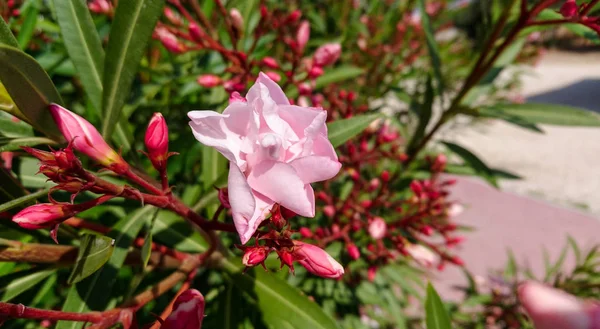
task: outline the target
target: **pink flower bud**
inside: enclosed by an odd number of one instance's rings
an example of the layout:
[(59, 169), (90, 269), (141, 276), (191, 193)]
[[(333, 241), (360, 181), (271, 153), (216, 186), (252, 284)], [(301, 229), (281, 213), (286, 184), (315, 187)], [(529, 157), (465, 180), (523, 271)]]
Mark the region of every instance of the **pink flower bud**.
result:
[(519, 286), (518, 291), (518, 297), (537, 329), (590, 329), (600, 327), (600, 307), (598, 304), (586, 303), (572, 295), (565, 292), (534, 281), (527, 281)]
[(373, 178), (369, 183), (369, 190), (372, 191), (377, 190), (381, 184), (381, 181), (377, 178)]
[(377, 271), (377, 268), (373, 266), (368, 268), (367, 277), (370, 282), (373, 282), (375, 279)]
[(265, 73), (270, 79), (276, 82), (279, 82), (281, 80), (281, 76), (277, 73), (272, 71), (269, 71)]
[(173, 25), (178, 26), (179, 26), (183, 25), (183, 21), (180, 15), (172, 10), (170, 7), (165, 7), (164, 10), (164, 14), (165, 16)]
[(248, 267), (252, 267), (257, 265), (263, 263), (268, 255), (268, 248), (264, 247), (250, 247), (246, 249), (242, 259), (243, 264)]
[(381, 173), (381, 178), (384, 182), (388, 182), (390, 179), (390, 175), (389, 171), (385, 170)]
[(153, 165), (158, 171), (165, 171), (168, 149), (169, 138), (168, 135), (168, 129), (164, 117), (159, 113), (154, 113), (148, 126), (145, 137), (145, 143), (149, 157)]
[(323, 208), (323, 212), (327, 217), (332, 218), (335, 216), (336, 212), (336, 211), (335, 207), (331, 205), (328, 205)]
[(208, 88), (210, 88), (218, 86), (222, 84), (222, 82), (221, 78), (215, 75), (207, 74), (205, 75), (200, 75), (197, 79), (197, 83), (201, 86)]
[(188, 28), (189, 30), (190, 35), (195, 41), (200, 42), (204, 41), (206, 34), (202, 28), (198, 25), (195, 23), (190, 23)]
[(12, 152), (0, 152), (0, 159), (2, 160), (4, 168), (8, 170), (9, 172), (12, 168), (12, 161), (14, 157), (14, 153)]
[(578, 15), (578, 6), (575, 0), (566, 0), (563, 4), (560, 9), (560, 13), (566, 18), (572, 18)]
[(355, 244), (354, 244), (351, 243), (346, 246), (348, 254), (352, 259), (357, 260), (359, 257), (360, 259), (360, 252), (358, 248)]
[(447, 157), (443, 154), (438, 154), (435, 159), (431, 167), (432, 171), (435, 172), (440, 172), (444, 171), (447, 163)]
[(430, 226), (426, 226), (428, 225), (424, 226), (419, 230), (423, 233), (423, 234), (427, 236), (431, 236), (433, 233), (433, 228)]
[(312, 90), (312, 89), (309, 84), (305, 83), (302, 83), (297, 86), (298, 88), (298, 93), (301, 95), (307, 95), (311, 94)]
[(310, 23), (305, 20), (301, 22), (299, 27), (297, 31), (296, 38), (297, 49), (300, 53), (301, 52), (303, 51), (310, 37)]
[(315, 275), (327, 278), (340, 278), (344, 273), (344, 268), (325, 251), (318, 247), (310, 244), (294, 241), (295, 247), (293, 253), (295, 259), (311, 273)]
[(111, 14), (112, 10), (112, 3), (108, 0), (92, 0), (88, 5), (88, 7), (93, 13), (106, 15)]
[(167, 318), (161, 326), (160, 329), (199, 329), (201, 328), (204, 315), (205, 301), (203, 295), (198, 290), (190, 289), (184, 292), (175, 300), (172, 313)]
[(341, 54), (341, 45), (337, 43), (328, 43), (330, 44), (325, 44), (319, 47), (315, 52), (313, 59), (315, 65), (322, 67), (330, 65), (336, 62), (339, 58)]
[(93, 125), (78, 115), (56, 104), (50, 104), (49, 109), (54, 120), (66, 140), (70, 142), (73, 148), (106, 167), (118, 173), (124, 173), (130, 168), (126, 161), (110, 147)]
[(435, 265), (439, 263), (440, 259), (439, 255), (438, 255), (429, 249), (419, 244), (408, 244), (404, 249), (407, 254), (411, 257), (420, 265), (424, 267), (431, 268)]
[(291, 13), (290, 14), (287, 19), (289, 23), (295, 23), (302, 15), (302, 14), (301, 10), (297, 9), (298, 10), (295, 10)]
[(48, 228), (60, 223), (70, 217), (69, 212), (65, 212), (64, 206), (60, 204), (40, 203), (26, 208), (17, 213), (11, 220), (23, 228), (32, 230), (44, 228)]
[(230, 10), (230, 16), (233, 26), (239, 31), (243, 31), (244, 27), (244, 20), (239, 10), (235, 8), (234, 8)]
[(311, 79), (313, 79), (317, 78), (322, 75), (323, 75), (324, 71), (320, 66), (314, 66), (309, 70), (308, 74)]
[(186, 51), (185, 45), (180, 42), (176, 35), (172, 33), (167, 29), (163, 27), (157, 27), (154, 32), (155, 38), (161, 41), (161, 42), (166, 49), (176, 54), (182, 53)]
[(386, 234), (387, 229), (387, 225), (383, 218), (379, 217), (375, 217), (369, 224), (368, 229), (368, 231), (372, 238), (376, 240), (382, 239)]
[(299, 233), (305, 238), (311, 238), (313, 235), (312, 231), (308, 228), (306, 227), (302, 227), (299, 229)]
[(277, 61), (272, 57), (266, 57), (261, 60), (261, 61), (263, 65), (272, 69), (278, 69), (279, 67), (279, 65)]

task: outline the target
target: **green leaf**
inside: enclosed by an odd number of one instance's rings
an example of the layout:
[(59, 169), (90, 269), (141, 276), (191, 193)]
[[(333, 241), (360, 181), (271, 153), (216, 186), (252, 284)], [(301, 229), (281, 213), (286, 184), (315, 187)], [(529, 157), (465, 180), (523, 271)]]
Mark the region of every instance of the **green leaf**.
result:
[(431, 61), (431, 63), (437, 83), (438, 93), (441, 97), (443, 95), (444, 85), (441, 70), (441, 59), (437, 43), (434, 37), (433, 28), (430, 18), (425, 8), (425, 0), (418, 0), (418, 5), (420, 10), (420, 14), (423, 28), (425, 35), (426, 42)]
[(103, 122), (102, 131), (103, 136), (107, 137), (111, 136), (114, 128), (119, 119), (123, 107), (129, 94), (138, 67), (156, 23), (162, 12), (165, 0), (129, 0), (119, 2), (117, 7), (108, 42), (103, 80), (103, 110), (105, 118)]
[(20, 49), (26, 49), (34, 33), (36, 25), (38, 20), (38, 16), (41, 4), (39, 0), (31, 0), (27, 5), (27, 9), (23, 10), (22, 17), (24, 17), (23, 23), (20, 25), (20, 29), (17, 38), (18, 44)]
[(3, 44), (16, 48), (20, 47), (14, 35), (7, 24), (6, 23), (3, 18), (0, 18), (0, 43)]
[(102, 107), (102, 75), (104, 63), (104, 51), (98, 34), (85, 0), (76, 0), (66, 1), (54, 0), (55, 9), (62, 36), (68, 53), (79, 76), (82, 84), (93, 106), (99, 111)]
[(38, 198), (47, 196), (49, 188), (44, 189), (31, 194), (25, 195), (21, 197), (16, 198), (8, 202), (4, 203), (0, 205), (0, 213), (4, 212), (17, 207), (24, 207), (35, 203)]
[(241, 259), (235, 258), (222, 261), (223, 268), (227, 273), (231, 281), (237, 288), (241, 290), (259, 307), (263, 321), (271, 328), (292, 328), (301, 329), (305, 328), (318, 329), (334, 329), (338, 328), (335, 321), (325, 313), (317, 303), (311, 301), (298, 290), (276, 276), (261, 269), (252, 268), (244, 273)]
[[(33, 288), (37, 284), (52, 274), (56, 272), (56, 269), (48, 269), (40, 271), (25, 275), (22, 273), (18, 272), (11, 274), (7, 277), (1, 277), (2, 286), (0, 288), (0, 301), (7, 302), (16, 297), (27, 290)], [(14, 279), (10, 278), (14, 277)]]
[[(154, 208), (151, 206), (146, 206), (123, 218), (115, 225), (113, 230), (107, 235), (115, 240), (114, 246), (114, 250), (110, 259), (101, 269), (91, 276), (71, 287), (62, 310), (66, 312), (74, 312), (81, 313), (93, 310), (104, 310), (106, 307), (119, 272), (125, 261), (129, 248), (145, 222), (145, 218), (150, 215)], [(62, 321), (59, 321), (55, 329), (78, 329), (82, 327), (82, 323)]]
[(364, 131), (373, 121), (381, 116), (380, 114), (371, 114), (367, 115), (362, 115), (351, 117), (351, 118), (333, 121), (328, 124), (328, 137), (334, 147), (338, 147), (350, 139)]
[(528, 130), (539, 133), (544, 133), (544, 131), (533, 122), (523, 117), (509, 113), (500, 108), (492, 106), (493, 107), (488, 107), (479, 109), (478, 114), (479, 117), (499, 119), (504, 121), (515, 125)]
[(577, 126), (600, 127), (600, 115), (585, 109), (565, 105), (555, 104), (533, 103), (526, 103), (522, 104), (498, 104), (486, 107), (485, 111), (494, 112), (498, 111), (502, 115), (507, 115), (517, 117), (523, 120), (539, 124), (544, 124), (564, 126)]
[(25, 122), (19, 120), (15, 121), (13, 117), (0, 111), (0, 138), (7, 137), (5, 138), (10, 138), (29, 137), (33, 136), (33, 131), (31, 126)]
[(316, 79), (315, 85), (315, 89), (320, 89), (330, 84), (336, 83), (347, 80), (354, 79), (360, 76), (364, 73), (364, 69), (359, 67), (351, 66), (340, 66), (326, 71), (323, 75)]
[(446, 309), (439, 296), (432, 285), (428, 283), (427, 290), (427, 295), (425, 304), (426, 316), (426, 323), (427, 329), (451, 329), (452, 327), (449, 315)]
[[(600, 38), (596, 32), (592, 29), (582, 24), (578, 23), (568, 23), (559, 25), (566, 28), (577, 35), (585, 37), (588, 40), (595, 44), (600, 44)], [(564, 17), (559, 13), (552, 9), (543, 9), (538, 15), (536, 19), (540, 21), (547, 20), (563, 19)], [(545, 26), (545, 29), (550, 28), (555, 28), (557, 25), (551, 26)]]
[(30, 56), (14, 48), (0, 45), (0, 80), (4, 85), (10, 96), (22, 113), (23, 117), (21, 118), (50, 137), (57, 139), (62, 138), (47, 108), (50, 103), (56, 103), (61, 104), (62, 100), (54, 85), (46, 73), (36, 61)]
[(418, 118), (418, 124), (414, 133), (407, 148), (410, 154), (412, 153), (422, 139), (424, 138), (426, 129), (431, 119), (433, 109), (434, 93), (431, 77), (432, 76), (428, 76), (426, 84), (426, 89), (423, 104), (420, 105), (419, 110), (417, 114)]
[(92, 234), (85, 234), (81, 239), (78, 255), (74, 265), (74, 267), (68, 280), (69, 285), (77, 283), (81, 281), (97, 271), (109, 260), (113, 252), (115, 240), (109, 237)]
[(157, 209), (154, 215), (151, 220), (148, 224), (146, 228), (146, 234), (144, 238), (144, 243), (141, 249), (141, 255), (143, 264), (143, 268), (146, 268), (151, 256), (152, 250), (153, 237), (152, 236), (152, 230), (155, 224), (155, 223), (159, 210)]
[(464, 160), (465, 164), (473, 168), (476, 174), (481, 177), (485, 179), (492, 185), (495, 187), (499, 187), (497, 181), (493, 171), (480, 159), (474, 154), (468, 150), (456, 144), (446, 141), (441, 142), (451, 151), (457, 155)]
[(0, 152), (20, 150), (22, 146), (50, 145), (57, 144), (54, 140), (48, 138), (42, 137), (31, 137), (23, 138), (5, 139), (0, 137)]
[(26, 191), (15, 177), (3, 167), (0, 167), (0, 182), (2, 182), (0, 185), (0, 202), (6, 202), (11, 201), (26, 194)]
[[(477, 175), (476, 170), (471, 167), (467, 165), (448, 164), (446, 167), (445, 172), (452, 174), (461, 175)], [(521, 177), (514, 173), (499, 169), (494, 168), (490, 168), (490, 169), (495, 177), (501, 179), (508, 179), (521, 180)]]

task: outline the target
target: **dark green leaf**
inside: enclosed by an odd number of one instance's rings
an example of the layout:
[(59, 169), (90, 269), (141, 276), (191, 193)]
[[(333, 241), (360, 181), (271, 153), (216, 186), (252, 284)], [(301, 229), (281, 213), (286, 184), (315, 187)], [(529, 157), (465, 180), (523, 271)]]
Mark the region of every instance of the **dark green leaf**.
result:
[(419, 112), (417, 113), (418, 119), (418, 125), (408, 145), (407, 149), (411, 154), (424, 137), (425, 135), (425, 131), (431, 119), (433, 107), (434, 96), (434, 92), (431, 79), (429, 75), (426, 84), (426, 90), (423, 103), (419, 108)]
[(14, 176), (4, 168), (0, 166), (0, 182), (2, 182), (0, 185), (0, 202), (6, 202), (11, 201), (26, 194), (26, 192), (18, 180), (16, 180)]
[(323, 75), (316, 79), (315, 89), (319, 89), (324, 87), (330, 84), (336, 83), (347, 80), (354, 79), (360, 76), (364, 73), (364, 69), (358, 67), (350, 66), (340, 66), (326, 71)]
[(8, 202), (4, 203), (0, 205), (0, 213), (4, 212), (17, 207), (24, 207), (35, 203), (35, 199), (36, 200), (41, 197), (47, 196), (49, 188), (35, 192), (31, 194), (25, 195), (21, 197), (16, 198)]
[(15, 37), (9, 27), (6, 23), (3, 18), (0, 18), (0, 43), (3, 44), (16, 48), (20, 47)]
[(119, 120), (122, 109), (130, 93), (130, 89), (150, 37), (164, 6), (164, 0), (130, 0), (119, 2), (116, 11), (109, 38), (105, 60), (103, 82), (103, 105), (104, 119), (102, 129), (103, 137), (111, 136), (115, 126)]
[(600, 127), (600, 115), (585, 109), (565, 105), (555, 104), (533, 103), (526, 103), (522, 104), (498, 104), (488, 107), (489, 112), (498, 111), (506, 115), (517, 117), (527, 121), (539, 124), (559, 125), (564, 126), (577, 126)]
[(21, 49), (26, 49), (34, 33), (36, 25), (38, 21), (38, 16), (41, 4), (39, 0), (34, 0), (28, 2), (27, 8), (23, 9), (22, 17), (24, 17), (23, 23), (20, 25), (20, 29), (17, 38), (18, 44)]
[(497, 181), (493, 171), (480, 159), (474, 154), (468, 150), (456, 144), (449, 142), (442, 142), (448, 149), (463, 159), (464, 163), (472, 167), (476, 174), (481, 177), (485, 179), (492, 185), (495, 187), (499, 187)]
[(418, 2), (422, 24), (425, 35), (426, 42), (431, 61), (431, 63), (437, 83), (438, 95), (443, 95), (444, 85), (441, 70), (441, 59), (437, 43), (434, 37), (434, 30), (429, 16), (425, 8), (425, 0), (418, 0)]
[[(123, 218), (122, 218), (108, 235), (115, 239), (114, 250), (110, 259), (101, 269), (91, 276), (71, 287), (62, 310), (66, 312), (76, 312), (80, 313), (95, 310), (104, 310), (106, 307), (119, 272), (126, 258), (130, 246), (141, 229), (146, 218), (150, 215), (154, 208), (151, 206), (146, 206)], [(55, 329), (74, 329), (81, 328), (82, 324), (75, 322), (59, 321)]]
[(338, 120), (328, 123), (328, 137), (334, 147), (338, 147), (350, 139), (364, 131), (374, 120), (380, 117), (380, 114), (370, 114), (368, 115), (361, 115), (346, 119)]
[(54, 138), (62, 138), (47, 108), (50, 103), (56, 103), (61, 104), (62, 100), (54, 85), (46, 73), (32, 57), (14, 48), (0, 45), (0, 80), (23, 115), (22, 119), (26, 121), (39, 130), (43, 132), (48, 136)]
[(494, 107), (488, 107), (486, 108), (481, 108), (478, 113), (479, 117), (500, 119), (520, 127), (526, 129), (539, 133), (544, 133), (544, 131), (540, 128), (533, 122), (530, 121), (526, 118), (506, 112), (500, 108)]
[(0, 138), (0, 152), (20, 150), (22, 146), (50, 145), (57, 144), (54, 140), (48, 138), (42, 137), (29, 137), (25, 138), (20, 138), (8, 139)]
[(52, 274), (56, 272), (56, 269), (48, 269), (26, 275), (18, 272), (18, 275), (12, 274), (10, 276), (15, 278), (11, 280), (5, 277), (0, 278), (2, 285), (0, 288), (1, 301), (6, 302), (26, 291), (34, 286)]
[(159, 210), (157, 209), (154, 215), (151, 220), (148, 224), (146, 228), (146, 234), (144, 238), (144, 243), (141, 249), (141, 255), (143, 264), (143, 268), (145, 268), (149, 262), (152, 251), (152, 242), (153, 244), (152, 230), (155, 224), (156, 219), (158, 215)]
[(115, 240), (109, 237), (92, 234), (85, 234), (81, 239), (81, 243), (79, 249), (78, 256), (75, 262), (73, 270), (68, 280), (69, 285), (77, 283), (81, 281), (97, 271), (109, 260), (113, 252)]
[(427, 329), (451, 329), (452, 327), (449, 315), (446, 309), (439, 296), (432, 285), (428, 283), (427, 290), (427, 294), (425, 306), (426, 316), (426, 321)]
[[(446, 167), (445, 172), (453, 174), (462, 175), (477, 175), (477, 173), (471, 166), (452, 164), (448, 164)], [(501, 179), (512, 179), (519, 180), (523, 178), (517, 174), (499, 169), (494, 168), (490, 168), (496, 178)]]
[(54, 0), (56, 13), (65, 45), (65, 46), (79, 76), (82, 84), (92, 104), (97, 110), (101, 110), (102, 106), (102, 75), (104, 63), (104, 51), (98, 34), (85, 0), (74, 0), (68, 1)]

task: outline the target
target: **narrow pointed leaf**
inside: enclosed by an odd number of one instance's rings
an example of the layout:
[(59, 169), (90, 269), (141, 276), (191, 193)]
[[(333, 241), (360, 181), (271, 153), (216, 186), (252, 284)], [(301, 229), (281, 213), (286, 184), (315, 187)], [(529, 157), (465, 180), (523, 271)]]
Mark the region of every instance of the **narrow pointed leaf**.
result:
[(519, 118), (524, 121), (540, 124), (544, 124), (564, 126), (577, 126), (600, 127), (600, 115), (586, 109), (566, 105), (556, 104), (534, 103), (524, 103), (522, 104), (497, 104), (486, 108), (486, 111), (492, 112), (497, 112), (502, 114)]
[(110, 258), (114, 249), (114, 239), (105, 236), (101, 236), (93, 234), (87, 234), (82, 237), (77, 258), (75, 262), (73, 270), (68, 280), (68, 284), (74, 284), (79, 282), (86, 278), (101, 268)]
[(19, 45), (14, 35), (4, 20), (4, 19), (0, 18), (0, 44), (4, 44), (18, 49)]
[(102, 75), (104, 63), (104, 51), (98, 34), (85, 0), (58, 1), (54, 0), (55, 8), (58, 21), (67, 51), (80, 78), (83, 86), (93, 106), (99, 111), (102, 107)]
[(439, 296), (431, 284), (429, 284), (427, 288), (427, 294), (425, 306), (426, 316), (426, 323), (427, 329), (451, 329), (452, 327), (449, 315), (446, 309)]
[(41, 4), (39, 0), (33, 0), (35, 1), (30, 1), (26, 4), (27, 6), (23, 11), (22, 16), (24, 19), (21, 25), (17, 38), (18, 44), (20, 49), (26, 49), (30, 42), (35, 30), (38, 21), (38, 17)]
[(437, 43), (434, 37), (434, 32), (431, 22), (430, 18), (425, 8), (425, 0), (418, 0), (418, 5), (420, 10), (420, 14), (421, 18), (427, 46), (431, 61), (431, 63), (435, 77), (437, 81), (438, 95), (443, 95), (444, 85), (441, 70), (441, 58)]
[(0, 205), (0, 213), (10, 210), (14, 208), (19, 207), (23, 208), (29, 205), (34, 204), (37, 199), (47, 196), (49, 189), (50, 188), (46, 188), (36, 192), (16, 198)]
[(338, 120), (332, 122), (328, 124), (328, 137), (334, 147), (337, 147), (364, 131), (373, 121), (381, 116), (378, 114), (370, 114), (368, 115), (361, 115), (346, 119)]
[(50, 103), (56, 103), (61, 104), (62, 100), (54, 85), (46, 73), (36, 61), (30, 56), (14, 48), (0, 45), (0, 82), (2, 82), (8, 93), (21, 112), (24, 117), (21, 118), (51, 138), (60, 139), (61, 135), (53, 121), (47, 108)]
[(48, 269), (29, 274), (17, 273), (10, 274), (6, 276), (0, 277), (2, 284), (0, 287), (0, 301), (7, 302), (24, 292), (32, 288), (47, 277), (56, 272), (56, 269)]
[(162, 12), (165, 0), (130, 0), (126, 1), (119, 1), (110, 33), (105, 62), (103, 100), (104, 119), (101, 133), (106, 137), (111, 136), (115, 126), (119, 120), (122, 109), (129, 94), (138, 67), (156, 23)]
[(492, 185), (497, 188), (498, 186), (497, 180), (492, 169), (488, 167), (485, 163), (474, 154), (470, 151), (459, 145), (446, 141), (442, 142), (449, 150), (457, 155), (462, 158), (465, 164), (473, 168), (473, 169), (477, 175), (485, 179)]

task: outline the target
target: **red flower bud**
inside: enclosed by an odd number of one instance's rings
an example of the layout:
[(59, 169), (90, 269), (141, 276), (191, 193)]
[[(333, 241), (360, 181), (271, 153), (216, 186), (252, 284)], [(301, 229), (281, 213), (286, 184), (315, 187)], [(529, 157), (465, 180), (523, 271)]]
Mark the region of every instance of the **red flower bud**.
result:
[(64, 206), (60, 204), (41, 203), (26, 208), (17, 213), (11, 220), (23, 228), (28, 229), (38, 229), (51, 227), (56, 225), (67, 219), (70, 216), (64, 210)]
[(201, 328), (204, 315), (205, 301), (203, 295), (198, 290), (190, 289), (181, 294), (175, 301), (173, 306), (173, 310), (161, 326), (160, 329), (199, 329)]
[(296, 46), (298, 51), (301, 52), (303, 51), (310, 37), (310, 23), (307, 21), (302, 21), (297, 31), (296, 38)]
[(293, 23), (295, 23), (302, 15), (302, 14), (301, 10), (297, 9), (298, 10), (295, 10), (291, 13), (290, 14), (287, 18), (288, 22)]
[(315, 52), (313, 59), (315, 65), (322, 67), (330, 65), (336, 62), (339, 58), (341, 54), (341, 45), (337, 43), (331, 43), (329, 44), (325, 44), (319, 47)]
[(277, 252), (280, 260), (281, 262), (281, 267), (282, 269), (284, 265), (287, 265), (292, 271), (293, 273), (294, 269), (293, 264), (294, 256), (289, 252), (285, 250), (282, 250)]
[(252, 267), (263, 263), (267, 256), (269, 252), (268, 248), (264, 247), (250, 247), (246, 249), (246, 250), (243, 256), (242, 261), (243, 264), (248, 267)]
[(368, 230), (369, 233), (373, 239), (378, 240), (382, 239), (386, 234), (387, 230), (387, 225), (383, 218), (379, 217), (376, 217), (369, 223)]
[(384, 182), (388, 182), (390, 179), (390, 175), (389, 171), (385, 170), (381, 173), (381, 178)]
[(202, 42), (206, 38), (206, 34), (202, 28), (198, 25), (194, 23), (190, 23), (189, 26), (189, 31), (190, 35), (194, 40), (198, 42)]
[(377, 270), (377, 268), (373, 266), (371, 267), (369, 267), (367, 275), (369, 281), (372, 282), (374, 281), (376, 276)]
[(312, 79), (314, 79), (320, 77), (322, 74), (323, 76), (324, 71), (321, 67), (317, 66), (313, 66), (308, 73), (309, 77)]
[(423, 226), (420, 230), (423, 234), (427, 236), (431, 236), (432, 235), (434, 230), (433, 229), (431, 226)]
[(165, 7), (164, 10), (164, 14), (165, 16), (171, 23), (172, 24), (176, 26), (180, 26), (183, 25), (183, 21), (181, 17), (178, 13), (174, 11), (169, 7)]
[(460, 266), (464, 266), (464, 259), (463, 261), (460, 257), (456, 256), (454, 257), (453, 257), (450, 261), (456, 265)]
[(154, 37), (160, 41), (167, 50), (173, 53), (177, 54), (182, 53), (186, 51), (186, 46), (182, 43), (180, 41), (175, 34), (174, 34), (167, 29), (163, 27), (157, 27), (154, 32)]
[(145, 143), (149, 157), (154, 167), (159, 171), (164, 171), (166, 167), (166, 162), (168, 155), (168, 142), (169, 144), (168, 129), (164, 117), (159, 113), (154, 113), (146, 131), (145, 138)]
[(278, 69), (279, 67), (279, 65), (276, 60), (272, 57), (266, 57), (261, 60), (262, 64), (272, 69)]
[(369, 183), (369, 191), (374, 191), (378, 189), (381, 184), (380, 180), (377, 178), (373, 178)]
[(336, 211), (335, 207), (331, 205), (328, 205), (323, 208), (323, 212), (327, 217), (332, 218), (335, 216), (336, 212)]
[(360, 203), (360, 205), (364, 208), (370, 208), (372, 205), (372, 200), (362, 200)]
[(220, 77), (219, 77), (215, 75), (207, 74), (205, 75), (200, 75), (197, 79), (197, 83), (201, 86), (208, 88), (210, 88), (218, 86), (222, 84), (223, 83)]
[(86, 155), (90, 158), (110, 169), (118, 173), (126, 172), (129, 168), (129, 166), (122, 157), (111, 148), (93, 125), (78, 115), (56, 104), (51, 104), (49, 108), (52, 116), (59, 129), (67, 141), (78, 151)]
[(354, 244), (351, 243), (346, 246), (348, 254), (352, 259), (357, 260), (359, 257), (360, 259), (360, 252), (358, 248), (355, 244)]
[(306, 227), (302, 227), (299, 229), (299, 233), (305, 238), (311, 238), (313, 235), (312, 231), (308, 228)]
[(566, 0), (560, 9), (560, 13), (566, 18), (572, 18), (578, 15), (578, 6), (575, 0)]
[(311, 273), (326, 278), (340, 278), (344, 273), (344, 268), (328, 254), (325, 251), (318, 247), (310, 244), (294, 241), (295, 246), (293, 253), (294, 258)]
[(275, 82), (279, 82), (281, 80), (281, 76), (277, 73), (272, 71), (269, 71), (265, 73), (269, 78)]

